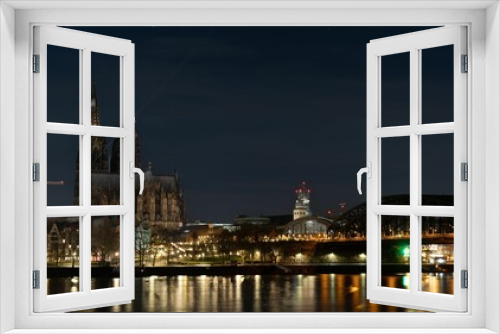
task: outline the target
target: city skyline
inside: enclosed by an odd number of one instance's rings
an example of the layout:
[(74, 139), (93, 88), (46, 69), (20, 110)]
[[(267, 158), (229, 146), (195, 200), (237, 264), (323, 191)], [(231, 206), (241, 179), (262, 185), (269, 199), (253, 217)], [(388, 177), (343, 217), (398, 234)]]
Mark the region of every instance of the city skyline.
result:
[[(355, 191), (355, 172), (365, 165), (366, 135), (364, 131), (353, 131), (357, 128), (364, 129), (366, 124), (365, 91), (365, 48), (369, 40), (429, 28), (425, 27), (204, 27), (71, 27), (75, 29), (133, 40), (136, 45), (136, 123), (142, 149), (142, 166), (145, 170), (151, 161), (157, 173), (179, 173), (186, 200), (188, 219), (232, 221), (236, 216), (244, 214), (257, 216), (289, 213), (293, 210), (294, 190), (298, 183), (306, 181), (312, 190), (312, 212), (325, 215), (328, 210), (338, 210), (338, 203), (347, 202), (350, 208), (366, 200)], [(92, 76), (99, 86), (103, 122), (113, 123), (110, 112), (115, 94), (116, 69), (111, 62), (101, 59)], [(386, 183), (392, 194), (405, 193), (406, 189), (399, 186), (400, 178)], [(403, 78), (388, 72), (396, 96)], [(437, 176), (428, 192), (438, 190), (443, 194), (443, 182)], [(392, 166), (395, 171), (406, 162), (394, 161)], [(393, 151), (401, 150), (402, 145), (396, 144)], [(405, 101), (395, 101), (396, 106), (404, 105)], [(58, 92), (58, 102), (66, 98)], [(53, 113), (64, 112), (55, 107)]]

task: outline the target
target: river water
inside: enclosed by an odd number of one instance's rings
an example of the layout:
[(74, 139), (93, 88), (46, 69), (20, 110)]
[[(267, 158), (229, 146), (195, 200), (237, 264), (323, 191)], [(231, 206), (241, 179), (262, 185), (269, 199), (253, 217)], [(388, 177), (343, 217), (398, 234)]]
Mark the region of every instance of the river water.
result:
[[(366, 274), (277, 275), (193, 276), (160, 276), (138, 277), (135, 282), (135, 300), (129, 304), (90, 310), (86, 312), (408, 312), (413, 310), (372, 304), (366, 300)], [(423, 281), (427, 291), (453, 293), (453, 274), (425, 274)], [(385, 287), (409, 288), (409, 275), (395, 275), (393, 276), (384, 276), (382, 282)], [(62, 285), (75, 284), (70, 278), (51, 278), (48, 283), (49, 291), (53, 291)], [(118, 286), (118, 279), (92, 279), (93, 288)]]

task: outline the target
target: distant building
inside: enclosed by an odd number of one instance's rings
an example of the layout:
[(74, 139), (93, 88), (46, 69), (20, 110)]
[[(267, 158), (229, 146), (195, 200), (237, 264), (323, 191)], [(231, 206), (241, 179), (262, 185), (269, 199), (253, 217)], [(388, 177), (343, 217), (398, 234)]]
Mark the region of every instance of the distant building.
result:
[(265, 216), (270, 219), (270, 224), (274, 226), (279, 226), (284, 225), (293, 220), (293, 214), (287, 214), (283, 215), (277, 215)]
[[(170, 230), (178, 230), (186, 223), (186, 213), (183, 193), (178, 174), (155, 175), (151, 163), (145, 174), (144, 190), (142, 196), (138, 196), (138, 179), (136, 183), (136, 225), (146, 221), (153, 226), (166, 228)], [(109, 140), (103, 137), (92, 137), (91, 144), (92, 161), (91, 166), (91, 205), (120, 205), (120, 139)], [(100, 114), (96, 84), (93, 84), (92, 89), (91, 115), (92, 125), (100, 126)], [(74, 197), (75, 206), (79, 204), (79, 162), (77, 158)], [(135, 144), (135, 166), (141, 168), (140, 142), (136, 133)]]
[(48, 218), (47, 229), (47, 263), (51, 266), (58, 266), (63, 262), (79, 263), (79, 217), (75, 218)]
[(311, 215), (310, 204), (310, 194), (311, 190), (307, 188), (305, 182), (302, 182), (301, 186), (295, 191), (297, 198), (295, 203), (295, 207), (293, 213), (293, 220), (303, 217)]
[(286, 224), (279, 227), (280, 233), (292, 236), (299, 235), (326, 234), (329, 228), (333, 226), (333, 220), (326, 218), (312, 215), (310, 207), (310, 198), (311, 190), (307, 188), (305, 182), (303, 182), (295, 192), (297, 197), (295, 203), (293, 214), (294, 219)]
[(332, 221), (326, 218), (317, 216), (308, 216), (306, 217), (298, 218), (281, 227), (283, 234), (292, 235), (297, 235), (320, 234), (326, 234), (333, 223)]
[(214, 221), (206, 221), (194, 220), (196, 221), (189, 222), (184, 226), (182, 230), (183, 232), (202, 231), (203, 235), (212, 234), (219, 234), (225, 230), (231, 232), (235, 232), (237, 228), (236, 224), (226, 222)]
[(243, 216), (239, 216), (235, 218), (235, 223), (237, 226), (246, 225), (266, 225), (270, 223), (270, 218), (266, 217), (257, 217)]
[(154, 175), (151, 164), (147, 171), (145, 171), (144, 190), (143, 195), (138, 195), (139, 186), (136, 186), (136, 216), (137, 220), (142, 221), (146, 220), (157, 227), (164, 227), (170, 230), (178, 230), (186, 223), (186, 218), (183, 192), (180, 186), (179, 178), (177, 174), (171, 175)]

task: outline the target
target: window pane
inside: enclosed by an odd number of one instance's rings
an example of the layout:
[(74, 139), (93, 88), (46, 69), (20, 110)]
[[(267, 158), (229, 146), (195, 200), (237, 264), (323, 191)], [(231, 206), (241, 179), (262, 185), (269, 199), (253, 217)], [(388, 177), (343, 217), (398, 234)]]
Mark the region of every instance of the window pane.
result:
[(93, 290), (112, 287), (120, 287), (120, 216), (93, 216), (91, 219), (91, 241), (92, 263), (92, 281), (91, 285)]
[(47, 45), (47, 122), (53, 122), (78, 124), (80, 121), (80, 50), (50, 45)]
[(118, 138), (92, 137), (91, 142), (91, 197), (91, 205), (120, 205), (121, 201), (120, 196), (120, 147), (121, 140)]
[(92, 90), (91, 96), (92, 100), (91, 105), (91, 125), (104, 126), (120, 127), (120, 121), (120, 57), (116, 56), (92, 52), (91, 56)]
[(441, 134), (439, 135), (430, 135), (422, 136), (422, 147), (421, 151), (422, 163), (422, 205), (454, 206), (454, 134)]
[(61, 206), (80, 205), (79, 198), (79, 143), (80, 141), (79, 136), (52, 134), (47, 134), (47, 206)]
[(409, 289), (409, 272), (410, 250), (410, 218), (407, 216), (381, 216), (381, 281), (380, 279), (381, 286), (404, 289)]
[(421, 82), (422, 92), (422, 123), (454, 122), (454, 77), (453, 68), (454, 62), (453, 58), (454, 54), (453, 45), (421, 50), (422, 64)]
[(451, 217), (421, 217), (422, 237), (422, 291), (449, 294), (453, 294), (454, 270), (454, 219)]
[(47, 294), (49, 295), (73, 292), (79, 292), (79, 229), (80, 217), (63, 217), (61, 218), (47, 218)]
[(381, 57), (381, 119), (383, 127), (409, 125), (410, 115), (410, 53), (407, 52), (399, 54), (389, 55)]
[(393, 137), (389, 138), (382, 138), (381, 148), (382, 154), (381, 174), (382, 178), (381, 182), (382, 196), (381, 203), (385, 205), (409, 205), (410, 177), (410, 166), (409, 162), (410, 156), (409, 137)]

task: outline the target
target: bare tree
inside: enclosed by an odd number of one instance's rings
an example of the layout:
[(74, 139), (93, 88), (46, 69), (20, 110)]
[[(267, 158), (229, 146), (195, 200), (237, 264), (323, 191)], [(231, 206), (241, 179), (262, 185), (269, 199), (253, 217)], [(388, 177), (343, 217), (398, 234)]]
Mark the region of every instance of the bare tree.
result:
[(135, 235), (135, 244), (136, 256), (138, 255), (139, 259), (139, 263), (140, 267), (144, 267), (145, 263), (146, 256), (150, 249), (151, 239), (151, 230), (148, 225), (147, 221), (143, 220), (136, 228)]
[(120, 241), (119, 232), (119, 221), (115, 221), (115, 218), (105, 217), (106, 218), (93, 220), (91, 228), (91, 250), (97, 261), (103, 263), (107, 262), (110, 258), (111, 254), (119, 250), (119, 239)]
[(152, 256), (152, 266), (154, 267), (156, 263), (157, 257), (160, 252), (168, 249), (169, 237), (169, 233), (168, 229), (164, 226), (156, 226), (152, 232), (151, 231), (151, 236), (149, 248), (149, 252)]

